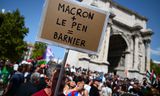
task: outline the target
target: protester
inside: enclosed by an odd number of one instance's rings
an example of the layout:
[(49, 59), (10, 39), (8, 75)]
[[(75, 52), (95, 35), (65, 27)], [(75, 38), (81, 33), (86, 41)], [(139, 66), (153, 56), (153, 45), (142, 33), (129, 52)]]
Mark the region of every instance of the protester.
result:
[(18, 69), (12, 76), (7, 87), (6, 88), (6, 89), (4, 93), (4, 95), (9, 96), (14, 96), (16, 93), (21, 84), (24, 82), (24, 77), (22, 71), (22, 67), (19, 67)]
[(88, 96), (88, 93), (84, 93), (86, 92), (84, 88), (84, 82), (82, 77), (80, 76), (77, 77), (76, 87), (71, 90), (66, 96)]
[(109, 82), (105, 82), (103, 87), (102, 88), (101, 92), (101, 96), (112, 96), (112, 91), (110, 82), (108, 81)]
[(13, 70), (16, 72), (17, 71), (19, 66), (17, 62), (13, 65)]
[(76, 86), (76, 85), (75, 81), (69, 81), (67, 85), (66, 83), (64, 90), (64, 94), (66, 95), (72, 91), (73, 91)]
[[(47, 70), (46, 73), (47, 77), (46, 81), (47, 85), (47, 87), (33, 94), (32, 96), (54, 96), (55, 92), (54, 94), (56, 88), (57, 82), (61, 67), (61, 65), (56, 65), (58, 64), (54, 65), (50, 65)], [(63, 89), (65, 84), (66, 83), (62, 80), (59, 90), (58, 95), (56, 96), (65, 96), (63, 93)], [(64, 79), (64, 76), (61, 77)]]
[(8, 78), (10, 74), (9, 73), (8, 68), (7, 70), (7, 65), (5, 65), (2, 69), (1, 73), (2, 75), (3, 84), (6, 85), (7, 85), (8, 81)]
[(89, 96), (100, 96), (99, 90), (100, 91), (98, 88), (100, 84), (100, 81), (97, 77), (95, 80), (94, 78), (93, 85), (92, 83), (90, 91)]
[(40, 74), (37, 72), (36, 72), (32, 74), (30, 80), (28, 82), (21, 84), (21, 85), (18, 90), (16, 94), (16, 96), (30, 96), (36, 92), (38, 91), (37, 85), (38, 85), (40, 77)]
[[(24, 64), (20, 65), (18, 63), (18, 69), (22, 67), (23, 71), (23, 76), (27, 76), (24, 73), (31, 74), (27, 78), (26, 82), (23, 83), (17, 79), (14, 78), (19, 76), (15, 75), (19, 72), (15, 70), (14, 70), (15, 72), (12, 76), (12, 72), (7, 69), (12, 68), (12, 66), (4, 65), (1, 68), (1, 77), (5, 84), (10, 86), (12, 85), (12, 87), (6, 87), (4, 88), (9, 90), (4, 92), (8, 94), (4, 94), (4, 95), (11, 96), (22, 96), (160, 96), (160, 80), (158, 76), (154, 84), (145, 78), (144, 77), (142, 81), (136, 80), (139, 78), (123, 78), (119, 76), (116, 74), (110, 72), (108, 73), (104, 73), (96, 71), (93, 71), (79, 67), (72, 66), (72, 67), (68, 64), (65, 69), (62, 76), (62, 80), (58, 86), (60, 86), (59, 90), (57, 95), (55, 95), (55, 92), (58, 81), (61, 67), (62, 68), (60, 64), (56, 64), (51, 62), (48, 64), (43, 66), (35, 63), (34, 68), (28, 67)], [(13, 69), (17, 69), (16, 65)], [(18, 87), (21, 83), (20, 88), (18, 88)], [(9, 85), (7, 82), (9, 79)], [(11, 78), (8, 77), (10, 74)], [(13, 84), (13, 82), (18, 82), (16, 83)], [(15, 91), (13, 93), (13, 90), (17, 90)], [(33, 64), (30, 65), (33, 66)], [(29, 70), (32, 69), (32, 71)], [(11, 95), (6, 95), (9, 94)]]
[(87, 80), (85, 83), (84, 88), (87, 92), (89, 95), (90, 91), (92, 82), (92, 80)]

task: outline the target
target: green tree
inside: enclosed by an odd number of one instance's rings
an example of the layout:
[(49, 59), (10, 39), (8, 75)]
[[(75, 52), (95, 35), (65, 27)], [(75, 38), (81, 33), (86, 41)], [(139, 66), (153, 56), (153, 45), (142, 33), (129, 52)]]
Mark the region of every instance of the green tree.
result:
[(42, 55), (44, 54), (47, 47), (47, 44), (45, 43), (40, 42), (36, 42), (34, 45), (34, 49), (32, 54), (32, 58), (35, 59), (38, 57), (44, 56)]
[(27, 43), (24, 41), (23, 40), (25, 36), (26, 36), (28, 32), (28, 28), (25, 27), (24, 17), (20, 14), (19, 10), (17, 8), (17, 10), (12, 12), (8, 12), (2, 13), (0, 11), (0, 59), (8, 59), (12, 61), (12, 62), (16, 61), (22, 56), (23, 52), (23, 51), (27, 49)]
[(153, 69), (156, 75), (160, 74), (160, 66), (159, 65), (155, 63), (151, 60), (151, 72), (152, 70)]

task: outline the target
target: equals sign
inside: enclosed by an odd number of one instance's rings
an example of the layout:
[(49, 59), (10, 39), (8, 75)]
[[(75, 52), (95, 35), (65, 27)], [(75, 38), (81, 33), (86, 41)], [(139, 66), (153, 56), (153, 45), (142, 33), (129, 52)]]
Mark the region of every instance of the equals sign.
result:
[(73, 34), (73, 31), (72, 30), (68, 30), (67, 34), (68, 33), (69, 34)]

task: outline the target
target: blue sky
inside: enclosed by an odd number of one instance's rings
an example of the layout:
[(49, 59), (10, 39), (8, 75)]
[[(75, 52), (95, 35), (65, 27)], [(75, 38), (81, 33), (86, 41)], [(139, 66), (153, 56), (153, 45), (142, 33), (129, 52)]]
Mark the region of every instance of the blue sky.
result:
[[(160, 29), (160, 11), (159, 13), (160, 8), (159, 3), (160, 5), (160, 0), (115, 0), (115, 1), (124, 6), (130, 9), (139, 13), (139, 14), (144, 16), (148, 18), (148, 24), (147, 26), (153, 30), (154, 34), (152, 37), (151, 46), (151, 57), (153, 60), (160, 61), (160, 33), (158, 29), (159, 27)], [(23, 16), (25, 17), (25, 24), (29, 29), (29, 33), (25, 38), (26, 41), (29, 42), (34, 42), (36, 41), (36, 37), (38, 33), (39, 29), (40, 21), (41, 16), (44, 2), (46, 0), (0, 0), (0, 10), (5, 9), (5, 11), (12, 11), (17, 9), (18, 8)], [(56, 58), (58, 58), (63, 59), (64, 53), (64, 48), (63, 48), (52, 46), (53, 48), (53, 50), (52, 50)]]
[(152, 35), (151, 46), (151, 58), (156, 61), (160, 61), (160, 29), (159, 31), (160, 25), (160, 21), (159, 23), (160, 19), (160, 8), (159, 3), (160, 5), (160, 0), (115, 0), (115, 1), (124, 6), (138, 13), (143, 16), (147, 17), (148, 19), (147, 27), (152, 29), (152, 30), (154, 33), (153, 37)]

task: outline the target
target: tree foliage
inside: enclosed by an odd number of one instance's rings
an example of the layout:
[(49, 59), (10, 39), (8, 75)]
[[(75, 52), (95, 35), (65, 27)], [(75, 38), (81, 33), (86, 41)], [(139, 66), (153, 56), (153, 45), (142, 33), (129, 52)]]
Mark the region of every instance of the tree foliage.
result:
[(43, 56), (47, 47), (47, 44), (40, 42), (36, 42), (34, 45), (34, 49), (32, 54), (32, 58), (35, 59), (38, 57), (39, 57)]
[(16, 61), (22, 56), (23, 52), (23, 51), (27, 49), (27, 43), (24, 41), (23, 40), (25, 36), (26, 36), (28, 32), (28, 28), (25, 27), (24, 17), (20, 14), (19, 10), (17, 8), (17, 10), (12, 12), (8, 12), (2, 13), (0, 11), (0, 59), (8, 59), (12, 61)]
[(160, 74), (160, 66), (159, 65), (155, 63), (151, 60), (151, 71), (153, 69), (156, 75)]

